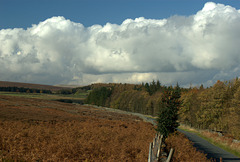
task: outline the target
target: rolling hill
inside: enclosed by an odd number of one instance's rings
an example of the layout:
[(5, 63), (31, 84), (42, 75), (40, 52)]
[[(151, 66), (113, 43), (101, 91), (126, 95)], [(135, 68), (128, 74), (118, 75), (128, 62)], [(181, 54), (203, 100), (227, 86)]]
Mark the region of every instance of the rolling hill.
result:
[(56, 91), (64, 89), (72, 89), (69, 87), (58, 86), (48, 85), (36, 84), (28, 83), (14, 82), (4, 81), (0, 81), (0, 87), (21, 87), (33, 89), (43, 89), (47, 90)]

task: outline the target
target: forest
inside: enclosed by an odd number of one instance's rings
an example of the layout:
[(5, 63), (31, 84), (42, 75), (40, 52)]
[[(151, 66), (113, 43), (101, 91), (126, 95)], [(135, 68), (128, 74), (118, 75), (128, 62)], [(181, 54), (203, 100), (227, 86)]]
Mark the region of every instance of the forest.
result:
[[(240, 79), (236, 78), (230, 81), (217, 81), (212, 87), (204, 88), (203, 86), (186, 88), (180, 88), (181, 92), (181, 105), (179, 108), (178, 122), (185, 124), (195, 128), (208, 129), (224, 133), (236, 139), (240, 139)], [(92, 90), (85, 101), (85, 103), (114, 108), (148, 115), (157, 116), (163, 107), (162, 100), (164, 92), (173, 90), (179, 85), (173, 86), (165, 86), (161, 85), (160, 81), (153, 81), (149, 83), (144, 83), (136, 85), (132, 84), (94, 84), (90, 86)]]
[(179, 112), (179, 118), (180, 122), (191, 126), (196, 128), (205, 129), (209, 129), (222, 132), (228, 134), (237, 139), (240, 139), (240, 80), (237, 78), (231, 81), (221, 82), (223, 81), (217, 81), (212, 87), (204, 89), (203, 87), (197, 88), (193, 88), (186, 92), (182, 92), (182, 107)]

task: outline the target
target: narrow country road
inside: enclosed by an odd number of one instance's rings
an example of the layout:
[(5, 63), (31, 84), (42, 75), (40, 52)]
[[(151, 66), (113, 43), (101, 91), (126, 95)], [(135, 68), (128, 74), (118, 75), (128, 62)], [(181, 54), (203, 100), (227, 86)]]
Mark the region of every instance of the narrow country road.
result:
[(209, 159), (211, 158), (216, 159), (216, 162), (220, 162), (220, 157), (222, 157), (223, 162), (240, 162), (240, 158), (220, 148), (216, 146), (215, 146), (197, 135), (196, 134), (181, 130), (182, 129), (179, 129), (177, 130), (185, 134), (189, 139), (191, 141), (194, 143), (194, 147), (198, 148), (196, 149), (205, 153)]

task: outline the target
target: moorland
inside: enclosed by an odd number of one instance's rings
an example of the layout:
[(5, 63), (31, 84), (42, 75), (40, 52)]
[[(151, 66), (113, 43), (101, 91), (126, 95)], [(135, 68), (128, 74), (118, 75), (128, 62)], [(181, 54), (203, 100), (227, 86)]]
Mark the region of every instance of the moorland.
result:
[[(150, 123), (145, 122), (140, 118), (136, 116), (107, 111), (106, 110), (75, 103), (63, 103), (56, 100), (64, 98), (72, 99), (76, 99), (78, 95), (82, 97), (90, 92), (81, 90), (74, 94), (69, 94), (65, 95), (58, 93), (49, 94), (41, 93), (1, 92), (0, 97), (0, 159), (3, 161), (13, 160), (18, 161), (107, 161), (147, 161), (149, 144), (153, 139), (156, 133), (154, 126)], [(166, 139), (166, 152), (171, 147), (176, 149), (174, 154), (173, 161), (182, 161), (198, 159), (203, 161), (207, 161), (206, 156), (196, 150), (188, 139), (178, 132)]]

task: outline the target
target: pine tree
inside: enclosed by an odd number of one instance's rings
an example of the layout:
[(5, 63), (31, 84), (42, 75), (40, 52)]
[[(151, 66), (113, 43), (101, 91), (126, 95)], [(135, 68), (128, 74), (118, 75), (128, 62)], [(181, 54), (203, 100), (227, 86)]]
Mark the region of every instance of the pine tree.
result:
[(162, 106), (164, 106), (160, 109), (159, 114), (157, 121), (157, 127), (156, 131), (160, 132), (164, 137), (165, 138), (167, 138), (169, 134), (173, 133), (179, 125), (178, 121), (177, 123), (178, 115), (178, 110), (181, 104), (180, 100), (181, 94), (180, 88), (177, 83), (177, 86), (173, 89), (170, 88), (164, 92), (162, 99)]
[(158, 91), (161, 89), (161, 84), (159, 80), (157, 80), (156, 86)]
[(145, 86), (146, 91), (149, 93), (150, 89), (149, 83), (146, 83)]

